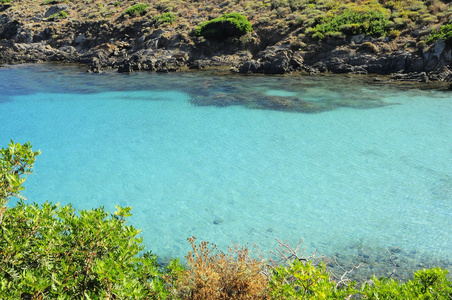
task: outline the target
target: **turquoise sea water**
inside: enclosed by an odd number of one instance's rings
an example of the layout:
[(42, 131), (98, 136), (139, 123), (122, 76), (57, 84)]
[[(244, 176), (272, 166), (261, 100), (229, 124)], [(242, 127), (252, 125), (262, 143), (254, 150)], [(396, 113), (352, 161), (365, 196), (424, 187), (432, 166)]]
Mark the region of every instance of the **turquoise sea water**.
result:
[[(183, 257), (190, 248), (185, 238), (195, 235), (199, 240), (209, 240), (224, 250), (233, 243), (255, 243), (264, 253), (276, 247), (275, 237), (295, 245), (301, 237), (307, 253), (316, 249), (328, 256), (336, 255), (346, 262), (363, 262), (369, 264), (363, 270), (383, 275), (393, 269), (385, 249), (396, 250), (395, 259), (401, 270), (438, 265), (452, 270), (452, 92), (417, 89), (414, 85), (407, 89), (395, 85), (368, 83), (361, 77), (330, 76), (326, 77), (217, 75), (205, 72), (168, 74), (138, 73), (127, 75), (114, 73), (90, 74), (77, 67), (45, 64), (0, 68), (0, 139), (2, 148), (12, 139), (18, 142), (31, 141), (35, 149), (43, 150), (35, 165), (35, 174), (27, 179), (25, 195), (32, 202), (42, 203), (47, 200), (63, 204), (72, 203), (78, 210), (102, 206), (112, 213), (116, 204), (134, 207), (130, 223), (142, 229), (145, 246), (165, 260), (175, 256)], [(297, 109), (290, 109), (287, 102), (296, 103)]]

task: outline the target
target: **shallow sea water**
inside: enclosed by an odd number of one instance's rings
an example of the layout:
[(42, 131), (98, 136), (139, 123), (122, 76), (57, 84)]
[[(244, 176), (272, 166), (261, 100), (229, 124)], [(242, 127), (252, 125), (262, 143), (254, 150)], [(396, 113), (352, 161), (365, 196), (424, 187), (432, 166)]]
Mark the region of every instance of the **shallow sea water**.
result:
[(362, 274), (386, 275), (393, 269), (386, 248), (394, 252), (394, 260), (399, 266), (398, 276), (403, 279), (407, 270), (436, 266), (452, 269), (452, 92), (367, 82), (363, 77), (326, 76), (321, 77), (220, 75), (206, 72), (166, 74), (138, 73), (127, 75), (114, 73), (90, 74), (77, 66), (41, 64), (0, 68), (0, 147), (5, 147), (10, 139), (19, 142), (31, 141), (35, 149), (43, 150), (35, 165), (35, 174), (27, 178), (25, 196), (32, 202), (42, 203), (48, 201), (73, 204), (78, 210), (102, 206), (112, 213), (116, 204), (134, 207), (130, 223), (143, 231), (144, 244), (164, 261), (174, 256), (183, 257), (190, 248), (186, 238), (192, 236), (216, 243), (222, 250), (235, 243), (255, 243), (263, 253), (277, 246), (275, 237), (295, 245), (301, 237), (307, 253), (316, 250), (328, 256), (336, 256), (343, 264), (364, 263)]

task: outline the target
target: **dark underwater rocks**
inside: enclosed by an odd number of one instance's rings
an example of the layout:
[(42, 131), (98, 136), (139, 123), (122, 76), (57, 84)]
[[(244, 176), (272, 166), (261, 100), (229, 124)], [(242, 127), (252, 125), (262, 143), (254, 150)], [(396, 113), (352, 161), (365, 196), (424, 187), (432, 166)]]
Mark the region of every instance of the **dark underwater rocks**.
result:
[(344, 255), (339, 252), (334, 255), (331, 261), (327, 263), (327, 267), (331, 270), (342, 274), (341, 267), (349, 271), (354, 266), (361, 265), (358, 269), (353, 270), (348, 276), (349, 279), (357, 281), (359, 283), (375, 275), (377, 278), (383, 276), (399, 280), (403, 282), (410, 280), (413, 276), (413, 272), (422, 269), (437, 267), (449, 270), (452, 270), (452, 261), (446, 258), (438, 258), (431, 254), (414, 250), (407, 251), (407, 250), (394, 246), (383, 248), (382, 247), (374, 248), (364, 245), (358, 242), (344, 251), (349, 254)]
[(267, 95), (258, 98), (254, 104), (255, 106), (254, 108), (275, 110), (280, 111), (294, 112), (313, 113), (317, 113), (325, 111), (331, 110), (327, 105), (323, 105), (315, 102), (311, 102), (302, 100), (296, 97), (290, 97), (272, 96)]
[(434, 198), (440, 200), (446, 200), (452, 199), (452, 177), (446, 175), (435, 183), (431, 188), (431, 192)]
[(220, 225), (225, 222), (223, 221), (225, 220), (219, 219), (215, 219), (213, 222), (214, 225)]
[(215, 94), (195, 96), (191, 98), (190, 102), (197, 106), (211, 106), (224, 107), (236, 105), (245, 105), (252, 100), (248, 98), (243, 96), (237, 95), (233, 95), (225, 93), (213, 93)]
[(342, 107), (358, 109), (367, 109), (378, 108), (390, 105), (394, 105), (395, 104), (390, 104), (380, 99), (367, 99), (363, 98), (352, 98), (334, 99), (326, 100), (322, 102), (326, 104), (325, 105), (330, 107), (330, 109), (334, 109), (334, 107), (338, 108)]
[(269, 95), (258, 92), (251, 92), (237, 88), (232, 89), (229, 93), (225, 92), (211, 92), (206, 88), (195, 92), (191, 92), (192, 96), (190, 102), (196, 106), (209, 106), (224, 107), (240, 105), (249, 108), (289, 112), (310, 113), (320, 113), (346, 107), (346, 108), (365, 109), (380, 108), (391, 104), (379, 99), (370, 99), (365, 97), (347, 98), (329, 99), (313, 101), (307, 101), (294, 96), (281, 96)]
[(266, 95), (261, 93), (243, 94), (213, 93), (213, 94), (201, 96), (195, 96), (191, 98), (191, 103), (197, 106), (209, 106), (224, 107), (236, 105), (244, 106), (249, 108), (270, 110), (291, 112), (316, 113), (331, 110), (331, 108), (326, 105), (320, 103), (305, 101), (295, 97), (287, 97)]

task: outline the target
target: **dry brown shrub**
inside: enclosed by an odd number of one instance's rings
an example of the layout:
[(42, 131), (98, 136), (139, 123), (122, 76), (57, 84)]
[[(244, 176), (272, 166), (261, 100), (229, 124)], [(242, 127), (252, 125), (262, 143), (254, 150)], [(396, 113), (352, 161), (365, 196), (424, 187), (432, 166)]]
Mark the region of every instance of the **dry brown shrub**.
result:
[(186, 257), (187, 261), (187, 268), (172, 284), (174, 288), (172, 294), (175, 299), (211, 300), (216, 299), (222, 300), (225, 299), (267, 299), (266, 295), (267, 287), (267, 278), (261, 273), (262, 267), (262, 262), (251, 257), (251, 251), (246, 247), (241, 247), (237, 245), (229, 249), (228, 253), (224, 253), (218, 250), (215, 245), (211, 245), (207, 242), (202, 242), (197, 246), (195, 236), (187, 239), (193, 248)]
[(430, 5), (429, 7), (429, 11), (434, 15), (440, 12), (446, 11), (448, 7), (448, 5), (438, 0), (432, 0)]

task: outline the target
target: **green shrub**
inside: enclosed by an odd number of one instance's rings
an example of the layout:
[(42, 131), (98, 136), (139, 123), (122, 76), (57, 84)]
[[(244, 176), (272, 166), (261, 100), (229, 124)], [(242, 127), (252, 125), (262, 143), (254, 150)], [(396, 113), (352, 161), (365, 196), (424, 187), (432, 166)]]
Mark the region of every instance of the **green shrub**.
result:
[(422, 18), (422, 23), (427, 24), (431, 23), (435, 23), (437, 19), (436, 20), (436, 16), (430, 16)]
[(140, 257), (136, 255), (145, 248), (141, 244), (142, 238), (137, 237), (140, 231), (125, 223), (125, 218), (130, 216), (130, 207), (117, 207), (117, 211), (109, 217), (103, 208), (79, 211), (77, 215), (71, 205), (62, 206), (53, 204), (47, 202), (41, 206), (34, 204), (25, 204), (22, 200), (15, 207), (6, 209), (1, 227), (2, 235), (0, 242), (0, 294), (8, 299), (54, 299), (58, 298), (71, 299), (102, 298), (113, 299), (113, 295), (120, 298), (144, 298), (160, 292), (159, 283), (160, 270), (156, 262), (157, 257), (149, 252)]
[(125, 218), (130, 216), (130, 207), (117, 207), (117, 211), (109, 217), (103, 208), (81, 211), (77, 215), (71, 205), (63, 206), (46, 203), (41, 206), (34, 204), (25, 204), (22, 199), (12, 209), (6, 206), (10, 197), (18, 197), (25, 179), (23, 175), (31, 174), (32, 168), (39, 151), (33, 151), (29, 143), (22, 145), (11, 141), (8, 148), (0, 150), (0, 299), (100, 299), (149, 298), (156, 294), (164, 295), (163, 282), (159, 279), (160, 271), (156, 261), (157, 257), (149, 252), (138, 258), (137, 254), (145, 248), (141, 244), (142, 238), (137, 237), (140, 231), (126, 224)]
[(37, 156), (40, 155), (40, 151), (32, 151), (32, 146), (29, 142), (22, 145), (11, 140), (7, 148), (0, 149), (0, 225), (2, 218), (2, 214), (4, 211), (4, 207), (10, 197), (17, 197), (21, 199), (25, 199), (20, 195), (20, 191), (24, 190), (23, 184), (26, 179), (23, 175), (28, 175), (32, 173), (32, 169)]
[(11, 0), (0, 0), (0, 3), (3, 4), (9, 4), (13, 1)]
[(363, 33), (367, 35), (374, 35), (381, 36), (387, 34), (388, 16), (378, 9), (370, 8), (364, 10), (350, 9), (346, 9), (340, 13), (319, 16), (316, 21), (311, 31), (312, 34), (321, 33), (316, 35), (319, 37), (323, 36), (327, 33), (332, 32), (342, 32), (348, 35), (354, 35)]
[(220, 40), (224, 40), (229, 37), (240, 36), (244, 35), (248, 32), (253, 31), (250, 23), (245, 16), (237, 13), (230, 13), (206, 22), (202, 23), (197, 29), (195, 33), (200, 36), (210, 39)]
[(321, 32), (316, 32), (312, 34), (312, 38), (317, 40), (321, 40), (321, 39), (325, 38), (325, 35)]
[(176, 18), (176, 17), (173, 13), (169, 12), (162, 14), (158, 16), (154, 17), (154, 20), (157, 25), (163, 24), (165, 23), (172, 24), (175, 22)]
[(363, 285), (361, 292), (363, 299), (418, 299), (452, 299), (452, 282), (446, 278), (449, 271), (438, 268), (434, 268), (432, 269), (417, 271), (414, 275), (414, 279), (404, 283), (401, 283), (396, 280), (383, 278), (373, 278), (372, 283)]
[(400, 15), (401, 16), (405, 18), (407, 18), (411, 20), (411, 21), (415, 21), (419, 18), (420, 14), (419, 12), (415, 11), (402, 11)]
[(400, 30), (395, 29), (391, 29), (389, 33), (389, 36), (393, 38), (397, 38), (400, 34), (401, 33)]
[(347, 287), (337, 288), (336, 283), (330, 279), (330, 275), (326, 270), (325, 266), (322, 262), (319, 266), (314, 266), (311, 261), (303, 262), (299, 260), (295, 260), (286, 267), (281, 266), (274, 269), (268, 286), (270, 299), (346, 299), (357, 291)]
[(437, 30), (432, 31), (429, 37), (427, 38), (426, 43), (428, 44), (433, 43), (441, 39), (445, 40), (447, 44), (452, 44), (452, 23), (442, 26)]
[(361, 25), (359, 24), (344, 24), (339, 27), (340, 32), (342, 32), (346, 34), (355, 34), (355, 33), (360, 31), (361, 29)]
[(345, 38), (345, 34), (342, 32), (329, 32), (325, 34), (325, 37), (330, 38), (334, 38), (338, 39)]
[(401, 29), (407, 27), (408, 24), (411, 23), (411, 20), (407, 18), (394, 18), (393, 21), (396, 28), (400, 28)]
[(47, 19), (48, 21), (52, 21), (58, 19), (64, 19), (68, 17), (68, 16), (67, 12), (63, 11), (59, 12), (48, 17)]
[(123, 14), (124, 15), (129, 15), (133, 17), (140, 15), (145, 15), (147, 11), (148, 5), (149, 4), (145, 4), (142, 3), (138, 4), (133, 5), (125, 10)]

